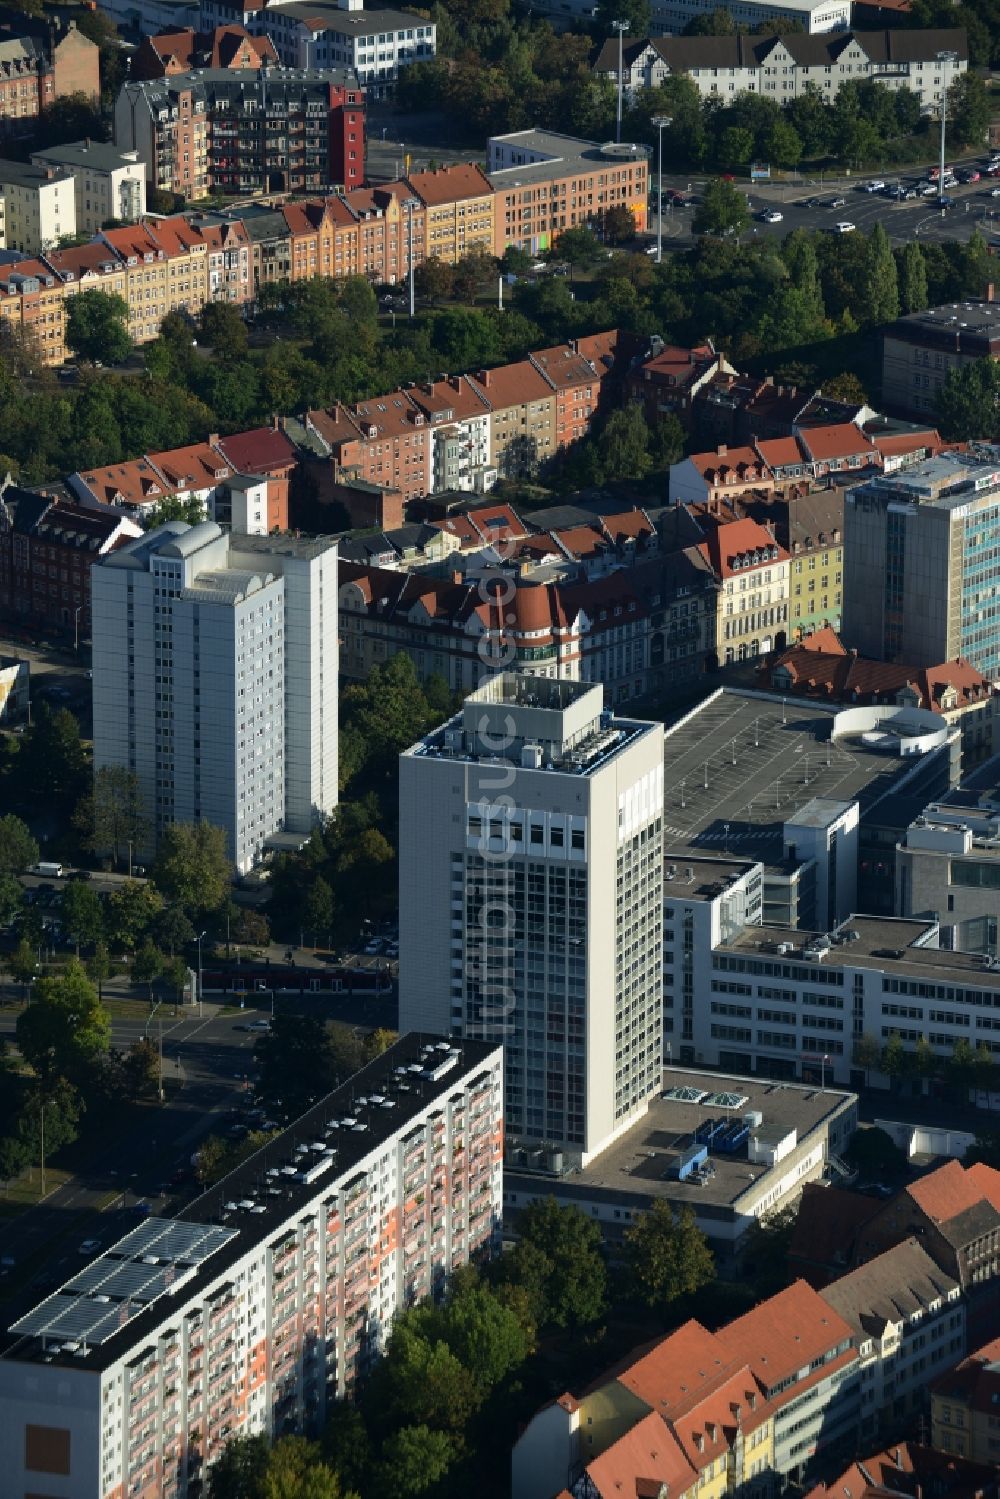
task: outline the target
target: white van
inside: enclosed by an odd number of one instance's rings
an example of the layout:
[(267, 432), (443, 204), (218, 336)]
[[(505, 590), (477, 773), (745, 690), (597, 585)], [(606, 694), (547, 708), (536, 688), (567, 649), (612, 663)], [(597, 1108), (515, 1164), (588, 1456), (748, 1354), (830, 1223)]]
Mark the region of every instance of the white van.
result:
[(64, 868), (61, 863), (53, 862), (39, 862), (33, 868), (32, 873), (38, 876), (50, 878), (62, 878), (64, 873)]

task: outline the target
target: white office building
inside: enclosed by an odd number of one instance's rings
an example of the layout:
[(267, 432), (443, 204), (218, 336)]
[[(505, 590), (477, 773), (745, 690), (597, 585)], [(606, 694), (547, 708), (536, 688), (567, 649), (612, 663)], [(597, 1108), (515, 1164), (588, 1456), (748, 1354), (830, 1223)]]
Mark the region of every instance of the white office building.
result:
[(414, 62), (432, 59), (436, 51), (436, 25), (427, 14), (362, 4), (362, 0), (316, 0), (316, 4), (295, 0), (274, 0), (265, 6), (250, 0), (203, 0), (201, 15), (204, 29), (234, 23), (244, 25), (253, 35), (267, 35), (273, 42), (283, 65), (296, 68), (352, 68), (373, 97), (396, 80), (401, 69)]
[(661, 1085), (663, 726), (619, 717), (604, 708), (602, 687), (503, 672), (468, 697), (461, 713), (400, 758), (400, 1025), (504, 1042), (507, 1143), (543, 1146), (563, 1160), (585, 1163), (644, 1114)]
[(74, 182), (76, 226), (77, 233), (96, 234), (112, 220), (128, 223), (138, 222), (146, 212), (146, 167), (135, 150), (123, 150), (111, 144), (84, 140), (33, 152), (31, 159), (36, 166), (70, 175)]
[(337, 662), (336, 545), (324, 540), (225, 535), (214, 521), (191, 527), (171, 521), (104, 558), (92, 571), (94, 766), (121, 765), (137, 773), (154, 837), (173, 822), (206, 821), (225, 828), (235, 869), (245, 873), (269, 849), (296, 846), (337, 804)]
[(212, 1466), (231, 1437), (320, 1431), (334, 1401), (346, 1398), (380, 1353), (399, 1309), (443, 1291), (454, 1268), (499, 1251), (502, 1195), (502, 1060), (500, 1048), (412, 1035), (403, 1038), (173, 1218), (150, 1217), (67, 1276), (66, 1282), (8, 1328), (0, 1361), (0, 1467), (4, 1499), (194, 1499), (205, 1494)]

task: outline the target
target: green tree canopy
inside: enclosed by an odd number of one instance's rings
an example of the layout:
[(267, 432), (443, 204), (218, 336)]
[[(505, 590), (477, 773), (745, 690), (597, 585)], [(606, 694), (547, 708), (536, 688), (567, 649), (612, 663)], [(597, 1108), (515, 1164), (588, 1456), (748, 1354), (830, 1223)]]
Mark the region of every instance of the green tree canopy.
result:
[(625, 1232), (625, 1250), (629, 1276), (637, 1296), (651, 1308), (661, 1308), (683, 1296), (692, 1294), (711, 1282), (716, 1274), (714, 1256), (697, 1224), (691, 1207), (683, 1206), (675, 1217), (671, 1204), (658, 1199), (649, 1210), (639, 1215)]
[(995, 439), (1000, 433), (1000, 361), (985, 357), (949, 371), (936, 399), (939, 425), (943, 436), (951, 440)]
[(597, 1322), (606, 1308), (607, 1278), (600, 1227), (574, 1206), (561, 1206), (552, 1198), (533, 1200), (519, 1217), (518, 1227), (519, 1237), (514, 1249), (499, 1262), (497, 1276), (525, 1289), (537, 1325), (576, 1328)]
[(108, 1051), (110, 1040), (110, 1016), (99, 1002), (97, 993), (79, 962), (71, 960), (60, 977), (42, 977), (35, 982), (32, 1002), (18, 1017), (16, 1032), (20, 1052), (46, 1087), (60, 1076), (74, 1082), (86, 1075), (92, 1064)]
[(25, 872), (39, 860), (39, 846), (26, 824), (14, 814), (0, 815), (0, 874), (17, 875)]
[(128, 304), (122, 296), (90, 288), (67, 299), (66, 343), (78, 356), (91, 362), (112, 365), (122, 362), (132, 350), (132, 341), (128, 331)]
[(93, 946), (101, 938), (104, 928), (104, 914), (101, 900), (88, 883), (77, 880), (69, 883), (63, 894), (61, 918), (67, 933), (76, 946), (78, 958), (81, 945)]
[(163, 907), (163, 899), (150, 883), (133, 880), (124, 882), (110, 896), (107, 903), (107, 926), (110, 937), (123, 949), (134, 950)]
[(231, 862), (227, 851), (225, 830), (203, 821), (192, 823), (172, 823), (161, 835), (152, 874), (153, 882), (168, 903), (180, 905), (190, 912), (200, 913), (218, 910), (223, 904), (230, 888)]
[(434, 1430), (423, 1424), (405, 1426), (392, 1433), (383, 1444), (381, 1459), (375, 1470), (373, 1499), (398, 1499), (404, 1495), (420, 1495), (434, 1489), (444, 1478), (456, 1455), (454, 1440), (446, 1431)]
[(694, 215), (692, 227), (695, 234), (707, 234), (719, 236), (738, 235), (749, 225), (750, 217), (746, 196), (732, 183), (718, 177), (709, 182)]

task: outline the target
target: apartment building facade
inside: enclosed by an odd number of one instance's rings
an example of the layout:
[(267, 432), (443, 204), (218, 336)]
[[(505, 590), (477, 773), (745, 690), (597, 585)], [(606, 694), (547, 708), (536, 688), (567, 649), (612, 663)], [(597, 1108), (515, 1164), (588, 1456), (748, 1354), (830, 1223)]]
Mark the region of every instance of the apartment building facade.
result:
[(861, 1435), (873, 1436), (925, 1411), (928, 1382), (960, 1360), (966, 1346), (966, 1306), (959, 1283), (942, 1270), (916, 1238), (908, 1238), (828, 1285), (818, 1293), (850, 1326), (861, 1366)]
[(73, 236), (77, 231), (74, 182), (72, 176), (63, 168), (2, 160), (0, 164), (0, 196), (3, 200), (6, 247), (33, 256), (54, 248), (62, 236)]
[(494, 193), (490, 182), (478, 166), (469, 163), (408, 174), (404, 182), (425, 206), (425, 254), (455, 264), (466, 255), (480, 253), (492, 256), (494, 239)]
[(94, 561), (141, 534), (141, 528), (126, 517), (96, 513), (81, 505), (59, 500), (4, 482), (0, 487), (0, 607), (7, 618), (38, 624), (76, 638), (87, 638), (90, 633), (90, 573)]
[(721, 523), (708, 529), (705, 540), (695, 545), (720, 582), (715, 619), (715, 653), (719, 666), (747, 660), (782, 649), (787, 639), (790, 558), (786, 550), (777, 543), (770, 531), (751, 519)]
[(137, 151), (150, 185), (194, 201), (216, 191), (238, 194), (348, 190), (363, 184), (365, 173), (364, 91), (354, 73), (343, 70), (220, 69), (180, 73), (159, 79), (130, 81), (123, 85), (115, 105), (115, 137), (120, 146)]
[(26, 1499), (42, 1490), (108, 1498), (138, 1492), (188, 1499), (203, 1492), (229, 1437), (319, 1431), (335, 1401), (348, 1397), (382, 1351), (396, 1311), (443, 1289), (455, 1268), (499, 1252), (503, 1115), (501, 1051), (497, 1046), (412, 1035), (403, 1038), (269, 1142), (261, 1151), (172, 1219), (148, 1218), (78, 1270), (58, 1290), (15, 1322), (0, 1370), (0, 1395), (7, 1410), (0, 1445), (8, 1499)]
[(951, 1371), (941, 1376), (931, 1388), (931, 1444), (940, 1452), (988, 1465), (995, 1471), (1000, 1459), (1000, 1337), (976, 1348)]
[(30, 133), (38, 116), (56, 100), (75, 93), (82, 93), (95, 104), (100, 96), (99, 48), (77, 28), (74, 20), (51, 21), (48, 15), (31, 16), (19, 11), (7, 11), (0, 25), (0, 135), (21, 136)]
[[(661, 1085), (662, 727), (606, 714), (602, 688), (502, 672), (469, 695), (461, 714), (400, 757), (400, 1014), (404, 1027), (436, 1014), (449, 1031), (504, 1040), (507, 1133), (521, 1141), (544, 1142), (584, 1162), (642, 1115)], [(490, 932), (490, 910), (503, 901), (509, 935)], [(506, 761), (504, 797), (496, 801), (497, 748), (503, 745)], [(441, 823), (440, 808), (455, 805), (457, 821)]]
[[(831, 103), (844, 82), (874, 81), (890, 89), (905, 88), (918, 96), (923, 110), (939, 113), (942, 93), (968, 66), (968, 41), (964, 28), (943, 29), (855, 31), (835, 30), (813, 35), (793, 33), (765, 36), (735, 34), (725, 37), (665, 36), (633, 41), (623, 71), (625, 86), (633, 95), (640, 89), (660, 86), (669, 77), (683, 75), (690, 79), (703, 98), (724, 102), (749, 91), (783, 104), (810, 91)], [(618, 84), (618, 41), (607, 40), (594, 66), (596, 74)], [(942, 51), (955, 54), (945, 69), (939, 59)]]
[(1000, 447), (973, 444), (965, 454), (948, 453), (888, 475), (875, 477), (847, 493), (845, 511), (843, 636), (847, 645), (870, 657), (928, 665), (962, 657), (992, 679), (1000, 673), (1000, 579), (994, 562), (1000, 540)]
[(121, 765), (136, 773), (151, 825), (150, 847), (170, 823), (206, 820), (226, 829), (228, 852), (237, 871), (245, 874), (267, 849), (291, 834), (304, 842), (317, 820), (331, 814), (337, 803), (337, 625), (335, 544), (320, 540), (225, 535), (214, 521), (192, 527), (170, 521), (125, 547), (92, 571), (95, 766)]
[(638, 232), (646, 231), (649, 193), (649, 167), (646, 148), (630, 144), (600, 144), (550, 131), (531, 129), (488, 139), (487, 173), (494, 192), (494, 254), (501, 257), (509, 244), (535, 255), (553, 247), (564, 229), (585, 225), (599, 229), (609, 208), (626, 208), (633, 214)]
[(96, 235), (109, 219), (131, 224), (141, 219), (146, 211), (146, 172), (135, 150), (121, 150), (114, 145), (85, 140), (34, 151), (30, 160), (36, 166), (73, 177), (76, 233)]

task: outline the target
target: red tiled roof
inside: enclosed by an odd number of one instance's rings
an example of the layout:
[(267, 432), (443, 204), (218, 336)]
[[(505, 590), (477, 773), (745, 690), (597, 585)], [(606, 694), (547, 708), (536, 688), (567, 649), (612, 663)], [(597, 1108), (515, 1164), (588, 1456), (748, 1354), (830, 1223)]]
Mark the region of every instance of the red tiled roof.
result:
[(776, 468), (806, 464), (808, 460), (796, 437), (784, 437), (756, 441), (755, 446), (760, 455), (769, 467)]
[[(767, 1391), (842, 1344), (850, 1344), (852, 1335), (850, 1327), (811, 1286), (801, 1279), (721, 1329), (718, 1337), (733, 1359), (747, 1363)], [(804, 1380), (788, 1388), (787, 1398), (792, 1399), (806, 1386)], [(824, 1377), (836, 1367), (836, 1359), (818, 1370)]]
[(219, 439), (217, 444), (234, 469), (243, 474), (263, 474), (294, 466), (297, 460), (296, 449), (285, 433), (272, 427), (260, 427)]
[(492, 198), (492, 187), (479, 166), (473, 163), (461, 163), (438, 168), (434, 170), (406, 174), (405, 181), (429, 208), (459, 201), (478, 198)]
[(586, 1466), (587, 1475), (601, 1499), (634, 1499), (638, 1484), (644, 1480), (663, 1486), (671, 1496), (680, 1496), (697, 1482), (698, 1474), (686, 1457), (680, 1445), (663, 1421), (655, 1412), (651, 1412)]
[(936, 430), (930, 429), (924, 432), (884, 435), (875, 435), (873, 439), (874, 445), (883, 457), (927, 452), (928, 456), (935, 456), (943, 447), (942, 439)]
[(525, 403), (554, 398), (554, 391), (528, 359), (502, 366), (468, 377), (483, 393), (492, 411), (502, 410)]
[(815, 461), (827, 462), (856, 455), (873, 457), (876, 451), (871, 441), (851, 421), (832, 425), (804, 428), (801, 434), (804, 445)]
[(917, 693), (920, 706), (937, 712), (948, 711), (942, 705), (944, 693), (950, 688), (955, 690), (957, 708), (984, 700), (992, 694), (990, 681), (962, 657), (930, 668), (871, 660), (846, 651), (832, 628), (826, 627), (786, 650), (770, 669), (772, 679), (776, 671), (789, 674), (791, 690), (832, 701), (887, 700), (908, 688)]
[(929, 1218), (938, 1223), (947, 1222), (980, 1202), (985, 1194), (976, 1174), (966, 1170), (958, 1160), (950, 1160), (936, 1170), (910, 1184), (906, 1190), (913, 1200)]
[(581, 525), (564, 529), (554, 529), (552, 535), (571, 558), (576, 560), (599, 555), (607, 550), (609, 540), (603, 535), (599, 522), (591, 525)]
[[(800, 1272), (811, 1283), (818, 1281), (826, 1282), (831, 1275), (842, 1273), (851, 1260), (855, 1238), (859, 1229), (879, 1212), (882, 1205), (878, 1200), (855, 1193), (807, 1182), (804, 1186), (789, 1248), (790, 1260), (803, 1262)], [(816, 1267), (825, 1267), (817, 1276)]]
[(752, 519), (743, 519), (725, 524), (715, 529), (698, 548), (718, 576), (727, 579), (748, 569), (733, 567), (736, 559), (757, 554), (761, 557), (760, 563), (747, 565), (769, 566), (788, 561), (788, 553), (778, 545), (765, 528)]
[(230, 466), (223, 456), (208, 441), (147, 456), (174, 489), (204, 488), (230, 476)]
[(766, 477), (765, 467), (755, 449), (750, 445), (740, 447), (726, 447), (725, 451), (704, 452), (690, 455), (690, 461), (702, 476), (713, 480), (721, 476), (737, 472), (743, 477), (748, 473), (760, 477)]

